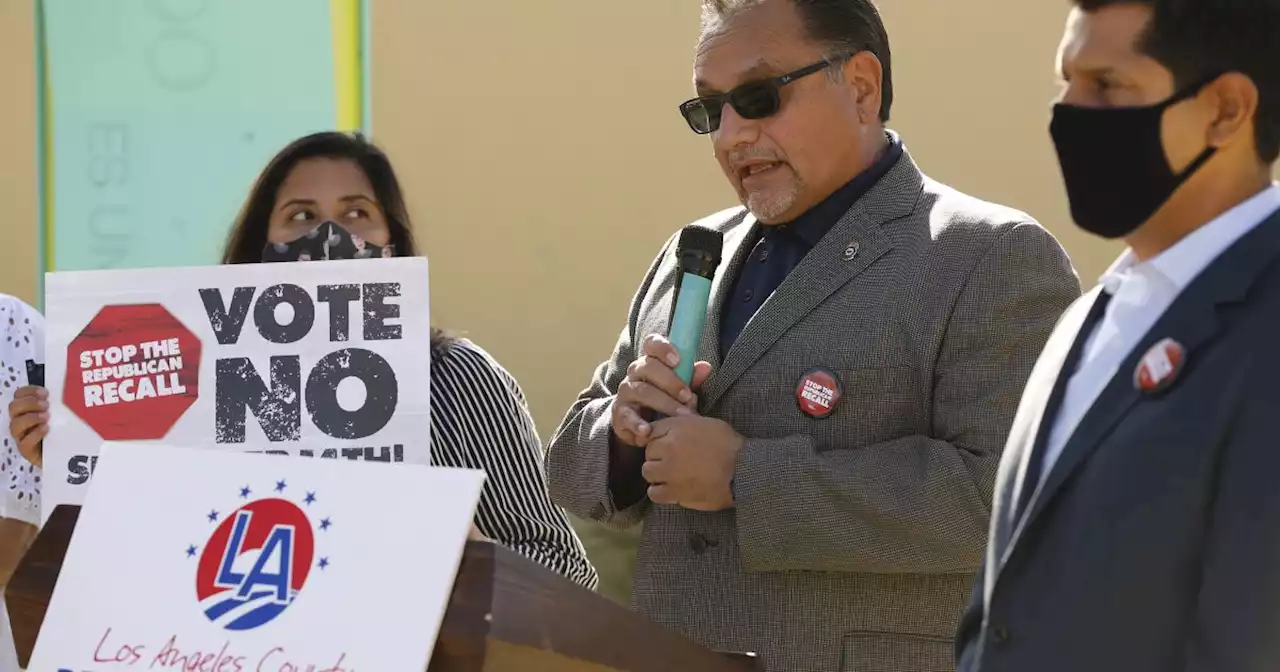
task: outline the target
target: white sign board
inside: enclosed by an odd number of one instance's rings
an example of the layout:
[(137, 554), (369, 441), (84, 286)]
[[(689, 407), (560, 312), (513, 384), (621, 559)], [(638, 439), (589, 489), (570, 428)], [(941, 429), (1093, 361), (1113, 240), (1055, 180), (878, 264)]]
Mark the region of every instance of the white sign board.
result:
[(47, 387), (50, 395), (51, 429), (44, 443), (44, 520), (57, 504), (82, 502), (102, 443), (107, 441), (150, 442), (223, 450), (386, 462), (429, 464), (430, 393), (428, 269), (426, 258), (409, 258), (53, 273), (46, 278)]
[(105, 448), (78, 521), (28, 669), (41, 672), (64, 670), (199, 670), (210, 672), (278, 670), (419, 672), (426, 669), (454, 581), (484, 479), (481, 471), (411, 465), (393, 465), (232, 453), (141, 444), (112, 444)]

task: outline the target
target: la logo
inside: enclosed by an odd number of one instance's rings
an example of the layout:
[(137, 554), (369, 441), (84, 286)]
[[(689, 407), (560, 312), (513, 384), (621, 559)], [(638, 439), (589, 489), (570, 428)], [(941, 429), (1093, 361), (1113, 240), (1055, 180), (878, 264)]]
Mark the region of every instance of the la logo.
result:
[[(304, 586), (311, 571), (315, 553), (314, 529), (308, 516), (296, 504), (281, 498), (267, 498), (249, 502), (222, 519), (205, 544), (196, 574), (196, 594), (202, 610), (211, 621), (229, 630), (250, 630), (273, 620), (292, 603)], [(214, 509), (205, 517), (212, 521), (219, 517)], [(321, 558), (318, 566), (322, 569), (327, 566), (328, 558)], [(196, 546), (188, 547), (188, 556), (195, 556)], [(250, 492), (247, 486), (240, 490), (244, 498)], [(326, 517), (322, 525), (326, 530), (331, 524)], [(276, 489), (283, 490), (285, 482), (279, 481)], [(314, 493), (308, 493), (309, 501), (314, 501)]]
[[(294, 544), (296, 529), (293, 525), (274, 525), (268, 534), (250, 570), (243, 575), (233, 570), (235, 560), (242, 554), (246, 535), (254, 513), (244, 509), (237, 511), (230, 541), (224, 551), (215, 583), (217, 587), (236, 590), (236, 597), (242, 600), (261, 595), (278, 604), (288, 604), (290, 600), (290, 573), (293, 562)], [(269, 591), (265, 595), (255, 589), (261, 585)]]

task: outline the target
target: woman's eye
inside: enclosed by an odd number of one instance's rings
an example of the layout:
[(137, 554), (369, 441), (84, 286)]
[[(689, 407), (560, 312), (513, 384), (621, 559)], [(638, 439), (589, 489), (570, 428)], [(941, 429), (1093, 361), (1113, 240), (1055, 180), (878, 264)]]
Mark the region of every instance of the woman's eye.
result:
[(301, 210), (290, 216), (290, 221), (308, 221), (314, 219), (314, 215), (309, 211), (305, 210)]
[(365, 219), (369, 217), (367, 211), (361, 208), (353, 208), (346, 213), (346, 218), (359, 219)]

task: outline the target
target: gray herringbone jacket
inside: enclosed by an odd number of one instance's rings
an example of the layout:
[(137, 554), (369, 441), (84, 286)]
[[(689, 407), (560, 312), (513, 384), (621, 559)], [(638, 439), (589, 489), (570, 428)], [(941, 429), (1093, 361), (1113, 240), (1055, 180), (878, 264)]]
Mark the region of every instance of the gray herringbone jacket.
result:
[[(1069, 259), (1055, 239), (1026, 214), (978, 200), (926, 178), (907, 154), (853, 206), (766, 301), (727, 353), (717, 352), (721, 305), (744, 262), (757, 221), (739, 207), (700, 221), (725, 233), (725, 260), (715, 281), (699, 357), (713, 364), (713, 373), (699, 392), (699, 412), (723, 419), (748, 438), (735, 471), (736, 510), (706, 513), (644, 502), (622, 511), (615, 507), (606, 485), (611, 402), (645, 334), (666, 333), (677, 267), (670, 241), (658, 255), (634, 298), (629, 319), (611, 356), (573, 406), (549, 446), (547, 466), (553, 499), (576, 514), (621, 527), (645, 521), (634, 581), (634, 604), (643, 614), (715, 649), (758, 652), (770, 671), (936, 672), (953, 669), (952, 637), (985, 546), (995, 471), (1024, 383), (1055, 322), (1081, 291)], [(830, 417), (813, 420), (798, 409), (795, 393), (803, 373), (819, 365), (837, 373), (844, 395)]]

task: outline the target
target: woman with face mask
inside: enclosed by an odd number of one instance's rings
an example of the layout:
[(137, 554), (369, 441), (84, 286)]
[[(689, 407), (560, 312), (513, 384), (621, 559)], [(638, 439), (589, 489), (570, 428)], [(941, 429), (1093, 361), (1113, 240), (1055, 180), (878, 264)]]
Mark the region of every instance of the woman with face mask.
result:
[[(431, 361), (431, 451), (433, 465), (483, 469), (487, 475), (472, 532), (496, 541), (593, 590), (598, 578), (564, 512), (553, 504), (548, 495), (539, 440), (521, 390), (514, 378), (478, 345), (433, 329), (429, 346)], [(237, 220), (225, 248), (222, 263), (227, 264), (415, 256), (417, 252), (399, 182), (385, 154), (358, 134), (323, 132), (299, 139), (280, 152), (260, 175)], [(11, 430), (22, 454), (34, 465), (41, 465), (41, 442), (49, 431), (47, 394), (41, 387), (21, 389), (10, 406)]]

